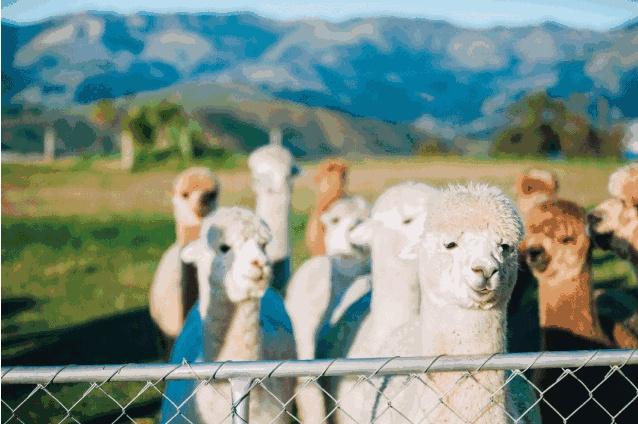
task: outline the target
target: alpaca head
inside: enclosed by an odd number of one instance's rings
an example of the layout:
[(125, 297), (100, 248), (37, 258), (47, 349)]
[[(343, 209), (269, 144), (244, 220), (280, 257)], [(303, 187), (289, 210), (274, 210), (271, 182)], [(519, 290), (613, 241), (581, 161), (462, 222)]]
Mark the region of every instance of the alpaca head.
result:
[(196, 264), (200, 286), (221, 285), (228, 299), (236, 303), (247, 300), (261, 298), (270, 282), (272, 271), (270, 260), (265, 252), (265, 248), (271, 237), (270, 232), (266, 224), (251, 211), (233, 206), (232, 208), (221, 208), (203, 221), (199, 239), (184, 247), (181, 254), (183, 262)]
[(349, 236), (351, 241), (358, 245), (369, 246), (373, 257), (379, 257), (384, 263), (388, 263), (391, 259), (404, 260), (411, 260), (415, 258), (399, 257), (400, 253), (408, 246), (416, 242), (428, 213), (430, 200), (437, 190), (425, 184), (412, 182), (407, 182), (393, 186), (382, 193), (377, 199), (374, 204), (369, 218), (352, 230)]
[(558, 181), (556, 175), (549, 171), (537, 169), (531, 169), (518, 176), (515, 185), (515, 189), (518, 209), (523, 215), (527, 215), (530, 209), (536, 204), (555, 198), (558, 188)]
[(350, 231), (356, 226), (368, 218), (370, 211), (370, 207), (367, 201), (363, 198), (359, 196), (354, 196), (340, 199), (335, 202), (322, 214), (320, 219), (325, 229), (325, 237), (326, 255), (337, 255), (356, 256), (365, 255), (365, 250), (352, 243), (350, 239)]
[(175, 180), (174, 185), (172, 199), (175, 217), (178, 223), (188, 225), (196, 225), (207, 215), (216, 208), (220, 185), (217, 179), (209, 169), (204, 167), (191, 167), (180, 173)]
[(609, 193), (614, 197), (623, 201), (626, 205), (631, 206), (638, 207), (638, 164), (634, 163), (623, 167), (617, 170), (610, 176), (608, 186)]
[(271, 195), (284, 194), (289, 194), (291, 190), (294, 178), (300, 173), (300, 169), (297, 165), (292, 155), (287, 149), (280, 145), (274, 144), (271, 144), (260, 147), (249, 155), (248, 163), (252, 176), (252, 187), (256, 194), (267, 194)]
[(315, 181), (318, 186), (318, 191), (320, 195), (335, 192), (339, 193), (345, 190), (346, 181), (348, 168), (346, 163), (342, 159), (333, 158), (325, 160), (320, 163), (315, 177)]
[(453, 305), (467, 309), (490, 309), (503, 306), (507, 304), (517, 277), (518, 261), (516, 248), (522, 237), (523, 230), (521, 219), (512, 202), (497, 188), (480, 184), (471, 184), (467, 186), (452, 186), (440, 193), (434, 200), (424, 225), (421, 238), (414, 248), (418, 254), (419, 272), (422, 294), (438, 304)]
[(530, 268), (539, 281), (559, 281), (573, 278), (582, 272), (587, 265), (589, 256), (590, 240), (587, 232), (584, 209), (573, 202), (559, 199), (545, 202), (535, 206), (529, 213), (526, 224), (526, 238), (520, 246), (521, 252)]
[(628, 258), (632, 250), (638, 249), (638, 166), (630, 166), (619, 169), (610, 176), (609, 185), (609, 190), (613, 197), (604, 201), (593, 209), (587, 217), (593, 240), (598, 246), (606, 250), (611, 250), (623, 258)]

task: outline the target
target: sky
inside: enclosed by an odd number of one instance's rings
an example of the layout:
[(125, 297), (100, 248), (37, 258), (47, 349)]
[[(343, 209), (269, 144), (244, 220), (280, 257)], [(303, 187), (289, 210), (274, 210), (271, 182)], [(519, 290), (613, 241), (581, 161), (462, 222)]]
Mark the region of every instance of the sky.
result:
[(2, 0), (2, 18), (17, 22), (30, 22), (44, 19), (52, 16), (89, 10), (113, 11), (122, 13), (151, 12), (217, 12), (250, 11), (266, 17), (287, 20), (306, 18), (320, 18), (337, 21), (366, 16), (395, 16), (443, 19), (462, 26), (483, 28), (498, 25), (528, 25), (550, 20), (573, 27), (603, 30), (614, 27), (638, 15), (638, 0), (533, 0), (529, 1), (509, 0), (399, 0), (390, 1), (368, 0), (240, 0), (236, 1), (218, 0), (110, 0)]

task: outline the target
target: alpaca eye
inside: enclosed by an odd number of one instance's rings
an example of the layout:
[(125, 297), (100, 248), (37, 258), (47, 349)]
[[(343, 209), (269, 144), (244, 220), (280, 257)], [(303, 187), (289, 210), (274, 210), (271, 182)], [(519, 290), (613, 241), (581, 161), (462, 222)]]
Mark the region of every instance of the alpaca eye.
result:
[(337, 217), (331, 219), (331, 223), (336, 225), (337, 224), (339, 223), (340, 219)]
[(226, 253), (231, 250), (231, 247), (229, 245), (225, 244), (221, 244), (219, 248), (222, 253)]
[(563, 244), (573, 243), (575, 241), (574, 237), (568, 236), (559, 240), (560, 243)]
[(189, 194), (188, 192), (184, 192), (182, 193), (181, 194), (181, 195), (184, 199), (188, 198)]
[(444, 245), (446, 249), (451, 250), (457, 247), (458, 246), (456, 242), (449, 242)]
[(508, 244), (501, 244), (500, 246), (502, 251), (505, 253), (509, 253), (511, 249), (511, 246)]
[(411, 218), (405, 218), (402, 223), (405, 225), (407, 225), (413, 222), (413, 219)]

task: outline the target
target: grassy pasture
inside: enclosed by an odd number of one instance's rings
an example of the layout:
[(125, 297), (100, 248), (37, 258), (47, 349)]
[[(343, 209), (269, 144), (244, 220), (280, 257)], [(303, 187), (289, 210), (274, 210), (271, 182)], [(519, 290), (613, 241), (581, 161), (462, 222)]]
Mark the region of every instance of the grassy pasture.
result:
[[(120, 173), (114, 160), (62, 160), (52, 165), (2, 164), (2, 365), (89, 364), (160, 361), (162, 356), (161, 344), (148, 314), (147, 293), (154, 269), (164, 249), (172, 243), (174, 237), (169, 195), (172, 180), (178, 171), (169, 166), (132, 174)], [(483, 181), (500, 186), (509, 193), (516, 175), (528, 167), (542, 167), (554, 169), (560, 178), (562, 196), (589, 207), (606, 198), (607, 177), (620, 164), (612, 162), (551, 162), (502, 160), (480, 161), (466, 159), (416, 158), (352, 160), (351, 191), (372, 199), (386, 187), (403, 180), (412, 179), (440, 186), (450, 182)], [(296, 184), (293, 199), (293, 265), (298, 266), (307, 256), (302, 239), (307, 214), (313, 200), (314, 163), (303, 163), (305, 173)], [(627, 264), (608, 253), (594, 251), (594, 276), (598, 287), (637, 287), (636, 281)], [(245, 162), (240, 160), (236, 168), (220, 170), (223, 206), (237, 204), (252, 207), (254, 203)], [(112, 422), (120, 413), (120, 407), (99, 390), (95, 390), (75, 408), (75, 418), (84, 423)], [(64, 417), (64, 410), (47, 396), (34, 396), (27, 403), (21, 416), (25, 422), (51, 421), (50, 416)], [(132, 417), (154, 418), (159, 402), (159, 392), (148, 387), (129, 412)], [(110, 384), (104, 389), (125, 405), (145, 384)], [(68, 407), (87, 389), (88, 384), (51, 388)], [(31, 387), (4, 387), (3, 399), (13, 405), (27, 394)], [(2, 406), (2, 414), (9, 412)]]

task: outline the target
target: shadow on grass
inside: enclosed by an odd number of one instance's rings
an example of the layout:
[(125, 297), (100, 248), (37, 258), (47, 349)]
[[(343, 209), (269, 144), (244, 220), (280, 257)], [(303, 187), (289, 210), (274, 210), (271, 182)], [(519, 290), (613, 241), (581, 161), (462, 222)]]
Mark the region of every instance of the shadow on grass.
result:
[(2, 338), (3, 349), (15, 348), (24, 345), (25, 349), (17, 349), (18, 353), (2, 355), (3, 365), (49, 365), (72, 364), (109, 364), (152, 361), (160, 358), (162, 351), (157, 328), (151, 319), (147, 308), (140, 308), (109, 316), (71, 327), (28, 333)]
[(16, 297), (12, 298), (2, 299), (1, 304), (1, 318), (4, 319), (10, 318), (20, 313), (28, 310), (32, 308), (36, 305), (36, 299), (29, 297)]
[(614, 253), (606, 251), (600, 251), (602, 252), (598, 255), (594, 255), (592, 258), (592, 266), (597, 267), (607, 263), (618, 259), (618, 258)]

